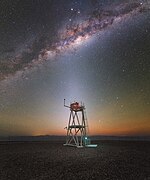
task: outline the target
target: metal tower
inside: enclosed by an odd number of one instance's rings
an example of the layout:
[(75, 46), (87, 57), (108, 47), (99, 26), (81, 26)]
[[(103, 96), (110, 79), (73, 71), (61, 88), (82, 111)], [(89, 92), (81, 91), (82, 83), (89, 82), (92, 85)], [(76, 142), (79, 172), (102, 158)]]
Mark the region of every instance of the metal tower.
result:
[(87, 132), (88, 128), (86, 116), (85, 112), (85, 108), (84, 104), (80, 104), (77, 102), (71, 103), (70, 106), (65, 105), (65, 98), (64, 100), (64, 106), (70, 109), (70, 114), (68, 124), (68, 126), (64, 128), (68, 131), (67, 132), (66, 143), (63, 145), (74, 146), (75, 146), (79, 148), (81, 147), (88, 146), (90, 147), (90, 140), (91, 139), (87, 138)]

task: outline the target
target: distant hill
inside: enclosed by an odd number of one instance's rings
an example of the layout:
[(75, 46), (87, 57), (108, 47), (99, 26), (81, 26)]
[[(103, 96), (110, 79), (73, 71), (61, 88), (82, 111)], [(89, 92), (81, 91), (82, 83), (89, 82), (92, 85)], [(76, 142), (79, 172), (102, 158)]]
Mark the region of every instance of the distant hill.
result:
[(4, 137), (0, 137), (0, 141), (65, 141), (65, 136), (54, 136), (46, 135), (42, 135), (40, 136), (14, 136)]
[[(66, 136), (47, 135), (42, 135), (40, 136), (14, 136), (0, 137), (0, 141), (15, 141), (19, 142), (30, 141), (28, 142), (33, 141), (65, 141), (66, 137)], [(113, 140), (130, 141), (150, 141), (150, 136), (104, 136), (101, 135), (97, 136), (90, 136), (90, 139), (94, 141), (101, 140)]]
[(92, 136), (91, 139), (94, 140), (114, 140), (129, 141), (150, 141), (150, 136)]

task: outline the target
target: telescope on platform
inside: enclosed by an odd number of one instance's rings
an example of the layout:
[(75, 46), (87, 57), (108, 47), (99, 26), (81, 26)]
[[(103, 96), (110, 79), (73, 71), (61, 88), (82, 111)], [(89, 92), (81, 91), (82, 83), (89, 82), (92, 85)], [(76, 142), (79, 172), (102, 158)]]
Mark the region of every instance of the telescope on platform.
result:
[(64, 128), (67, 130), (66, 141), (65, 146), (74, 146), (79, 148), (84, 147), (97, 147), (97, 145), (95, 144), (91, 144), (90, 138), (87, 136), (88, 132), (88, 125), (85, 108), (84, 104), (81, 102), (82, 103), (76, 102), (70, 103), (70, 105), (66, 105), (65, 98), (64, 101), (64, 107), (66, 107), (70, 109), (70, 113), (67, 127)]

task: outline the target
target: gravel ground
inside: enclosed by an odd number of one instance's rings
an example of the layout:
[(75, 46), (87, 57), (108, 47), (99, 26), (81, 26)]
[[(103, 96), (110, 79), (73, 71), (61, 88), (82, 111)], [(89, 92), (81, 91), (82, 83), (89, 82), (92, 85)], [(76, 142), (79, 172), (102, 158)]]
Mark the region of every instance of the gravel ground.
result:
[(116, 180), (118, 179), (131, 180), (129, 179), (138, 180), (150, 180), (150, 142), (138, 142), (116, 141), (101, 141), (97, 142), (98, 146), (97, 148), (84, 148), (80, 149), (72, 147), (64, 147), (62, 142), (27, 142), (21, 143), (17, 142), (7, 142), (0, 143), (0, 180), (45, 180), (52, 179), (77, 180), (84, 179), (88, 180), (95, 179), (99, 180), (104, 179), (112, 179)]

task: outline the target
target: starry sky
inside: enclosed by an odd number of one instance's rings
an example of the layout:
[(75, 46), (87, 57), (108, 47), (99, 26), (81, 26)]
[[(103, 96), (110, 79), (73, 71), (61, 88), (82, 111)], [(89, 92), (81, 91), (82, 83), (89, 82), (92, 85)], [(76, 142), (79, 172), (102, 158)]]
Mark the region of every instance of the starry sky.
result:
[(0, 136), (25, 135), (65, 135), (67, 131), (63, 128), (66, 127), (69, 116), (69, 109), (63, 108), (63, 99), (65, 98), (68, 105), (75, 101), (84, 102), (89, 126), (89, 135), (150, 135), (150, 28), (150, 4), (149, 0), (61, 0), (16, 0), (12, 1), (8, 0), (2, 0), (0, 4)]

